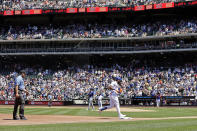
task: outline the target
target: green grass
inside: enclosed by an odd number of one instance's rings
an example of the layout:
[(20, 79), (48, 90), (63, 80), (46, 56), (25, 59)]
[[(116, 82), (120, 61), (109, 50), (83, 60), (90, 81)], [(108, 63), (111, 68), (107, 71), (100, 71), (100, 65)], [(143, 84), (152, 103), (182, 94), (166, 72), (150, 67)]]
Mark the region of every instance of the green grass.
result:
[[(35, 115), (33, 114), (42, 115), (64, 115), (83, 116), (104, 116), (113, 117), (117, 117), (117, 113), (115, 112), (105, 112), (105, 111), (100, 114), (96, 111), (87, 111), (85, 107), (83, 108), (26, 108), (25, 110), (25, 114)], [(128, 116), (136, 118), (154, 118), (167, 117), (171, 117), (190, 116), (197, 116), (197, 109), (195, 108), (156, 108), (153, 107), (149, 108), (141, 108), (139, 109), (152, 110), (155, 112), (133, 112), (135, 113), (129, 112), (122, 112)], [(0, 108), (0, 113), (3, 114), (11, 114), (13, 110), (12, 108)], [(132, 106), (131, 108), (133, 108)]]
[[(96, 123), (83, 123), (63, 124), (57, 124), (43, 125), (21, 126), (0, 126), (0, 131), (197, 131), (197, 119), (177, 119), (175, 120), (155, 120), (149, 121), (124, 121), (118, 122)], [(80, 116), (78, 115), (85, 116), (104, 116), (117, 117), (117, 113), (115, 112), (104, 112), (100, 115), (95, 111), (87, 111), (86, 108), (56, 108), (52, 107), (54, 108), (26, 108), (25, 110), (25, 114), (49, 115), (71, 115)], [(193, 116), (197, 116), (197, 109), (195, 108), (159, 108), (159, 109), (151, 107), (152, 108), (139, 108), (142, 109), (149, 110), (153, 110), (156, 112), (137, 112), (133, 113), (125, 112), (123, 113), (131, 117), (138, 118), (151, 118), (170, 117)], [(8, 114), (12, 113), (13, 108), (0, 108), (0, 113)]]
[(179, 120), (174, 120), (146, 121), (141, 121), (121, 122), (101, 123), (85, 123), (67, 124), (45, 125), (23, 126), (0, 126), (0, 131), (196, 131), (197, 129), (197, 119), (177, 119)]

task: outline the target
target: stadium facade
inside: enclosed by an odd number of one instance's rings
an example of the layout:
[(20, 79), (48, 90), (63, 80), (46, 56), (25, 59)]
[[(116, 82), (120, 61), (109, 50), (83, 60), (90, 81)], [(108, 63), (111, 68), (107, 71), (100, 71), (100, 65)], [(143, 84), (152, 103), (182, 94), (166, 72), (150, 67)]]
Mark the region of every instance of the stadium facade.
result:
[[(51, 9), (39, 9), (17, 10), (1, 10), (0, 22), (1, 26), (0, 31), (0, 66), (2, 75), (7, 75), (13, 71), (19, 70), (11, 65), (15, 64), (27, 67), (50, 69), (54, 71), (62, 70), (66, 67), (78, 67), (86, 65), (93, 65), (103, 70), (108, 67), (113, 66), (117, 64), (123, 67), (131, 67), (140, 68), (144, 67), (168, 69), (183, 66), (188, 63), (192, 65), (196, 64), (195, 60), (197, 57), (196, 53), (197, 49), (197, 13), (192, 13), (197, 11), (196, 1), (183, 1), (179, 2), (174, 2), (158, 4), (126, 7), (90, 7), (82, 9), (83, 8)], [(190, 97), (184, 99), (177, 97), (178, 101), (180, 99), (187, 101), (190, 100)]]

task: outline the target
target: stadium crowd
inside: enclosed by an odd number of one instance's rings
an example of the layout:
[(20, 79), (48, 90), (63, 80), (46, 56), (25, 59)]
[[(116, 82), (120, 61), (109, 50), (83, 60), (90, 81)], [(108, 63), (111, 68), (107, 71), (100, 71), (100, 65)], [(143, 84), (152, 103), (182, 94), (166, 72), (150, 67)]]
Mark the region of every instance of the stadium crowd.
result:
[(0, 7), (2, 10), (14, 10), (33, 9), (64, 9), (70, 7), (80, 8), (87, 7), (124, 7), (133, 5), (145, 5), (162, 3), (171, 2), (179, 2), (188, 1), (186, 0), (1, 0), (0, 3), (1, 4)]
[[(29, 91), (29, 95), (27, 97), (28, 100), (47, 100), (48, 93), (52, 94), (52, 96), (54, 101), (66, 100), (79, 99), (83, 99), (87, 97), (87, 94), (92, 87), (95, 91), (95, 95), (103, 93), (104, 97), (108, 96), (109, 92), (107, 88), (111, 81), (113, 75), (121, 77), (123, 81), (123, 92), (119, 95), (123, 98), (130, 98), (134, 96), (155, 96), (159, 91), (162, 96), (197, 96), (197, 66), (188, 64), (184, 66), (164, 68), (165, 67), (146, 67), (146, 66), (138, 68), (131, 66), (135, 64), (140, 62), (137, 60), (132, 61), (132, 63), (125, 67), (120, 66), (116, 64), (111, 67), (99, 67), (91, 65), (86, 65), (82, 67), (73, 66), (58, 71), (54, 71), (47, 69), (26, 68), (27, 76), (25, 80), (26, 89)], [(0, 74), (0, 100), (14, 100), (14, 80), (17, 75), (17, 72), (12, 72), (7, 75)], [(20, 68), (23, 66), (15, 66)]]
[(92, 24), (73, 24), (57, 25), (51, 24), (46, 26), (42, 25), (15, 26), (11, 25), (9, 27), (3, 26), (5, 27), (0, 28), (0, 39), (3, 40), (15, 40), (36, 39), (58, 39), (79, 38), (97, 38), (118, 37), (136, 37), (155, 36), (174, 35), (190, 33), (197, 33), (197, 18), (192, 18), (194, 19), (186, 20), (181, 19), (183, 20), (176, 19), (168, 21), (157, 21), (138, 24), (134, 23), (124, 23), (120, 24), (113, 22), (115, 23), (107, 24), (100, 24), (96, 23)]

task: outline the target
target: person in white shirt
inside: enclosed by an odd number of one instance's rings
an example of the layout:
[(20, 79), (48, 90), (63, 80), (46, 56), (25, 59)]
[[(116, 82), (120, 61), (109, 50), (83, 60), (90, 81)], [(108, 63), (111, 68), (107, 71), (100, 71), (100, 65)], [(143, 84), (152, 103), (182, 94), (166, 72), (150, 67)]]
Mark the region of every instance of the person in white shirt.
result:
[(110, 96), (109, 94), (110, 101), (110, 105), (108, 106), (104, 106), (106, 107), (99, 108), (99, 112), (101, 112), (107, 109), (112, 109), (110, 108), (116, 107), (117, 112), (120, 119), (131, 119), (130, 117), (126, 117), (126, 115), (123, 115), (120, 111), (120, 106), (118, 96), (119, 92), (120, 94), (121, 87), (122, 83), (121, 85), (122, 79), (119, 77), (117, 77), (113, 76), (112, 79), (113, 79), (111, 83), (108, 88), (110, 91)]
[(99, 109), (102, 108), (102, 102), (103, 96), (101, 92), (98, 97), (98, 103)]

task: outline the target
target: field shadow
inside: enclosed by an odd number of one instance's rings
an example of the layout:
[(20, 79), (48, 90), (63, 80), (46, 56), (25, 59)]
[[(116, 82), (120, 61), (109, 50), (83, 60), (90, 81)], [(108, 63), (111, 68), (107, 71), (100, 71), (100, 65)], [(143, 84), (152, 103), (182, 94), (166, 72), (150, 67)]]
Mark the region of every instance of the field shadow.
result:
[(12, 119), (2, 119), (5, 120), (14, 120)]
[(98, 118), (101, 119), (111, 119), (109, 118)]

